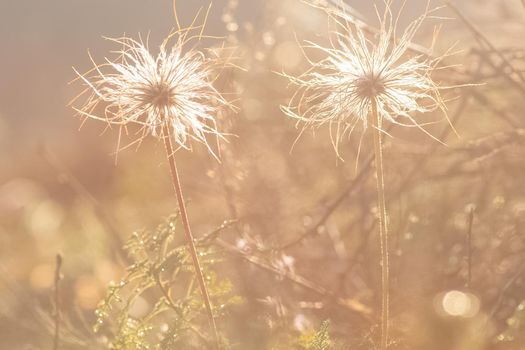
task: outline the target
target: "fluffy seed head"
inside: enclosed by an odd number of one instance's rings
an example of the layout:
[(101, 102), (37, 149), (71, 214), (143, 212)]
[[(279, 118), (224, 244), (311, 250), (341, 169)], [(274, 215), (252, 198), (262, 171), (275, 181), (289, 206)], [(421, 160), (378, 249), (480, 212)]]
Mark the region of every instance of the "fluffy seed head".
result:
[[(214, 87), (214, 70), (220, 63), (219, 59), (195, 48), (187, 47), (189, 42), (198, 38), (188, 36), (189, 31), (180, 30), (167, 37), (161, 45), (156, 56), (151, 53), (145, 42), (127, 37), (109, 39), (120, 46), (117, 59), (111, 60), (106, 58), (105, 63), (98, 65), (93, 62), (95, 67), (86, 74), (77, 73), (79, 77), (87, 86), (80, 96), (88, 94), (85, 103), (80, 107), (75, 109), (81, 116), (104, 121), (110, 125), (118, 125), (121, 129), (133, 124), (139, 126), (138, 138), (135, 142), (140, 141), (149, 134), (159, 137), (166, 137), (164, 131), (167, 126), (174, 140), (179, 146), (187, 149), (191, 147), (189, 141), (193, 140), (205, 144), (213, 155), (207, 140), (207, 135), (222, 137), (221, 133), (217, 130), (215, 118), (220, 111), (231, 106)], [(99, 104), (105, 105), (103, 112), (96, 114)]]
[(433, 82), (431, 74), (440, 60), (422, 54), (410, 57), (407, 52), (414, 36), (424, 20), (429, 17), (432, 11), (427, 8), (424, 14), (409, 25), (399, 38), (395, 38), (397, 19), (393, 18), (390, 8), (391, 2), (387, 0), (384, 15), (379, 17), (380, 27), (374, 38), (370, 38), (360, 26), (356, 26), (354, 20), (341, 8), (324, 8), (334, 21), (337, 28), (331, 32), (330, 45), (326, 47), (310, 42), (304, 47), (319, 51), (327, 57), (318, 61), (309, 61), (312, 67), (303, 74), (297, 77), (285, 75), (298, 89), (287, 106), (281, 107), (285, 114), (304, 123), (304, 127), (310, 126), (315, 127), (326, 124), (330, 125), (332, 142), (337, 152), (340, 140), (346, 134), (350, 134), (359, 123), (366, 129), (372, 103), (376, 103), (380, 121), (385, 120), (401, 125), (419, 128), (428, 134), (412, 116), (412, 112), (427, 112), (439, 109), (446, 110), (440, 94), (440, 87)]

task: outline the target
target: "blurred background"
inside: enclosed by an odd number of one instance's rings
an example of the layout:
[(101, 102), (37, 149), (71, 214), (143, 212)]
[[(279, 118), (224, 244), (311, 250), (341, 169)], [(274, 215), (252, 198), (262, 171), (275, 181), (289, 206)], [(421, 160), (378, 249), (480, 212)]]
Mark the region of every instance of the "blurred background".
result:
[[(297, 43), (307, 39), (326, 43), (327, 15), (296, 0), (214, 0), (205, 32), (224, 37), (229, 45), (238, 47), (240, 70), (232, 69), (217, 83), (236, 96), (237, 114), (221, 117), (221, 129), (236, 136), (223, 145), (220, 164), (201, 147), (178, 155), (192, 223), (197, 237), (219, 226), (226, 220), (235, 219), (237, 223), (220, 234), (222, 239), (236, 249), (238, 254), (225, 253), (216, 273), (232, 280), (234, 291), (245, 300), (224, 319), (235, 349), (301, 349), (291, 338), (316, 329), (323, 320), (331, 320), (330, 333), (341, 349), (374, 349), (377, 344), (380, 282), (374, 181), (367, 136), (356, 166), (359, 137), (351, 137), (341, 146), (344, 162), (336, 158), (326, 129), (305, 133), (291, 150), (300, 130), (279, 111), (294, 92), (280, 72), (297, 75), (309, 67)], [(115, 155), (117, 133), (92, 120), (82, 124), (68, 103), (82, 91), (72, 67), (84, 72), (92, 67), (88, 53), (99, 63), (116, 47), (102, 37), (150, 35), (150, 46), (154, 48), (175, 25), (172, 1), (102, 0), (0, 1), (0, 316), (0, 349), (51, 349), (55, 254), (62, 255), (63, 314), (76, 314), (71, 326), (80, 330), (75, 345), (63, 345), (64, 349), (93, 348), (88, 339), (102, 340), (91, 333), (94, 309), (104, 296), (108, 282), (122, 278), (126, 264), (122, 257), (122, 246), (134, 229), (153, 228), (176, 210), (162, 146), (153, 139)], [(445, 61), (453, 66), (437, 73), (444, 85), (479, 84), (447, 92), (448, 114), (460, 137), (455, 136), (445, 119), (429, 130), (448, 145), (444, 147), (419, 131), (393, 128), (385, 145), (387, 194), (391, 228), (393, 349), (525, 349), (525, 175), (525, 70), (525, 6), (521, 0), (466, 0), (438, 11), (439, 18), (427, 20), (416, 39), (418, 45), (430, 46), (434, 26), (442, 26), (434, 54), (442, 54), (453, 45), (459, 52)], [(378, 24), (372, 0), (346, 0), (355, 16), (372, 28)], [(199, 9), (210, 4), (206, 0), (178, 0), (178, 17), (188, 26)], [(408, 0), (400, 19), (401, 28), (423, 12), (426, 1)], [(263, 262), (265, 268), (239, 257), (244, 254)], [(401, 6), (394, 1), (394, 14)]]

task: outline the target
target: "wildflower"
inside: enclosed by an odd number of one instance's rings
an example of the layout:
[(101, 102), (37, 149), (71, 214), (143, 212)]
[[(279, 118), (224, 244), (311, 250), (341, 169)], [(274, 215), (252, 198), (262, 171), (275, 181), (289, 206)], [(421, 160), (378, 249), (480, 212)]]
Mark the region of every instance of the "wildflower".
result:
[[(122, 46), (117, 60), (106, 59), (105, 64), (97, 65), (87, 74), (77, 73), (88, 87), (81, 95), (91, 92), (83, 107), (74, 109), (82, 116), (104, 121), (111, 125), (117, 125), (122, 128), (132, 124), (140, 126), (138, 142), (149, 134), (158, 137), (169, 136), (164, 134), (165, 127), (170, 128), (170, 133), (178, 146), (189, 149), (189, 139), (205, 144), (213, 154), (205, 136), (210, 135), (223, 137), (216, 127), (215, 115), (229, 104), (213, 86), (213, 68), (218, 64), (218, 59), (208, 57), (201, 51), (186, 48), (188, 41), (187, 32), (179, 31), (168, 36), (161, 44), (158, 55), (155, 57), (144, 42), (127, 37), (109, 39)], [(96, 107), (102, 103), (106, 105), (102, 116), (95, 114)], [(174, 35), (178, 37), (170, 49), (168, 45)]]
[[(328, 57), (316, 62), (311, 62), (312, 67), (299, 77), (289, 77), (292, 83), (299, 87), (288, 106), (281, 107), (285, 114), (306, 124), (303, 129), (309, 126), (317, 127), (325, 124), (329, 124), (332, 143), (339, 157), (339, 142), (345, 134), (350, 134), (359, 123), (365, 131), (369, 123), (372, 125), (379, 213), (378, 217), (381, 261), (381, 350), (386, 350), (389, 343), (389, 266), (388, 227), (385, 191), (382, 145), (383, 121), (386, 120), (395, 124), (419, 128), (424, 132), (434, 138), (424, 127), (411, 116), (412, 112), (427, 112), (440, 109), (446, 114), (444, 103), (440, 95), (440, 87), (432, 80), (431, 75), (442, 57), (435, 59), (423, 54), (410, 57), (406, 54), (418, 29), (431, 12), (428, 1), (425, 12), (407, 27), (400, 38), (396, 38), (396, 30), (398, 19), (394, 19), (391, 10), (391, 0), (385, 0), (386, 7), (383, 17), (379, 16), (380, 24), (376, 39), (372, 41), (360, 26), (355, 26), (350, 23), (353, 19), (345, 10), (324, 7), (339, 29), (332, 31), (330, 46), (326, 47), (310, 42), (307, 47), (319, 50)], [(314, 6), (320, 6), (316, 0), (310, 0)]]
[(345, 134), (351, 134), (359, 122), (366, 130), (373, 105), (377, 106), (378, 120), (377, 128), (381, 128), (383, 120), (406, 126), (417, 127), (429, 134), (410, 114), (414, 112), (428, 112), (438, 109), (445, 110), (439, 86), (432, 81), (431, 74), (440, 60), (422, 54), (412, 57), (405, 57), (414, 36), (424, 20), (429, 17), (431, 10), (427, 7), (425, 13), (410, 24), (399, 39), (395, 39), (397, 20), (394, 20), (390, 9), (391, 1), (387, 1), (385, 13), (380, 19), (380, 25), (375, 42), (370, 40), (361, 27), (352, 25), (350, 16), (344, 10), (326, 9), (341, 30), (331, 31), (332, 37), (329, 48), (308, 41), (306, 48), (313, 48), (327, 55), (327, 57), (312, 64), (310, 69), (298, 77), (287, 76), (298, 89), (287, 106), (281, 107), (285, 114), (302, 122), (307, 126), (317, 127), (326, 124), (330, 126), (332, 142), (337, 153), (339, 142)]
[[(187, 48), (189, 41), (201, 38), (211, 5), (205, 15), (203, 25), (195, 25), (200, 13), (196, 17), (189, 28), (181, 29), (174, 0), (174, 11), (178, 30), (167, 37), (160, 46), (158, 55), (154, 56), (150, 53), (147, 43), (127, 37), (109, 39), (122, 46), (117, 60), (106, 59), (104, 64), (98, 65), (93, 62), (95, 67), (86, 74), (77, 73), (79, 77), (88, 87), (78, 97), (90, 92), (84, 106), (75, 109), (81, 116), (107, 122), (109, 126), (118, 125), (121, 131), (132, 125), (139, 126), (139, 142), (149, 134), (163, 139), (175, 196), (177, 200), (186, 240), (214, 339), (215, 349), (221, 349), (221, 343), (213, 313), (212, 305), (189, 221), (173, 147), (172, 139), (179, 147), (190, 149), (189, 141), (193, 140), (205, 144), (210, 152), (215, 156), (207, 140), (208, 135), (223, 137), (216, 127), (215, 115), (222, 109), (231, 106), (214, 87), (213, 69), (219, 62), (219, 58), (210, 58), (205, 53), (194, 48)], [(103, 115), (97, 115), (94, 111), (100, 103), (105, 105)], [(175, 41), (169, 50), (168, 43), (175, 37)], [(190, 34), (195, 30), (201, 30), (198, 35)]]

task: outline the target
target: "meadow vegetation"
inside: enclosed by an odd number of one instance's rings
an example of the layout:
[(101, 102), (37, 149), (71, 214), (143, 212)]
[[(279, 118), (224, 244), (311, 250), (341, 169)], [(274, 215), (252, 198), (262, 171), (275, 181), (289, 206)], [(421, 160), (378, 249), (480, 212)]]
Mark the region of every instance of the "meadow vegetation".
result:
[[(107, 349), (130, 350), (163, 349), (382, 350), (525, 350), (525, 148), (525, 55), (522, 38), (525, 33), (525, 5), (520, 0), (496, 1), (481, 12), (480, 1), (432, 1), (420, 9), (398, 0), (368, 4), (368, 13), (362, 16), (349, 0), (272, 0), (250, 4), (250, 0), (229, 0), (209, 7), (206, 2), (194, 17), (180, 16), (184, 1), (166, 3), (166, 11), (173, 11), (173, 29), (167, 27), (165, 41), (134, 35), (110, 39), (114, 52), (89, 51), (90, 67), (74, 64), (71, 107), (69, 118), (77, 118), (78, 133), (104, 140), (96, 162), (75, 154), (73, 163), (55, 148), (44, 145), (35, 153), (46, 173), (22, 172), (0, 184), (0, 333), (2, 349)], [(208, 26), (220, 17), (221, 36)], [(99, 172), (106, 174), (104, 180), (88, 181)]]

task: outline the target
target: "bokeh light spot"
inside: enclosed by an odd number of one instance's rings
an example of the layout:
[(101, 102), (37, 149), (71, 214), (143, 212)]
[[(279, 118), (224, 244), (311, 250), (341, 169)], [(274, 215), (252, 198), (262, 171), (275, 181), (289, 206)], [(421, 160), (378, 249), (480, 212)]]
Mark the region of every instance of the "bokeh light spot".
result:
[(458, 317), (463, 317), (468, 318), (473, 317), (478, 314), (480, 306), (479, 299), (475, 295), (456, 290), (446, 292), (438, 297), (439, 303), (436, 303), (437, 311), (447, 316)]
[(278, 64), (282, 65), (286, 69), (292, 69), (297, 67), (301, 63), (302, 59), (302, 53), (300, 48), (295, 41), (286, 41), (276, 46), (274, 57)]
[(35, 267), (31, 272), (29, 278), (30, 285), (34, 289), (48, 289), (52, 287), (54, 282), (54, 271), (55, 267), (51, 264), (40, 264)]

